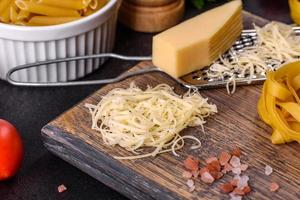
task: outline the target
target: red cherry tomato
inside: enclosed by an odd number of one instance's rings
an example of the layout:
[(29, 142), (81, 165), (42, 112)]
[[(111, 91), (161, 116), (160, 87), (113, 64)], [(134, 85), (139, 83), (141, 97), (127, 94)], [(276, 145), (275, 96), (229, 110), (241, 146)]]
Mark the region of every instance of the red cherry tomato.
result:
[(23, 146), (20, 135), (15, 127), (7, 121), (0, 119), (0, 180), (4, 180), (8, 179), (12, 177), (16, 174), (20, 167), (23, 159)]

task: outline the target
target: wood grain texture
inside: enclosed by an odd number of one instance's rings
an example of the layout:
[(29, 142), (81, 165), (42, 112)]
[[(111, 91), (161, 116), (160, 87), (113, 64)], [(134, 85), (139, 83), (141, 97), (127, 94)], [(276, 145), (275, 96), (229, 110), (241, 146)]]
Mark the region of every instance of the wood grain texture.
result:
[[(152, 158), (148, 158), (132, 161), (119, 161), (112, 158), (113, 155), (123, 156), (131, 154), (120, 147), (109, 147), (104, 145), (99, 134), (90, 129), (91, 121), (88, 111), (84, 106), (85, 103), (97, 103), (105, 93), (116, 87), (127, 88), (132, 80), (139, 86), (144, 88), (148, 85), (156, 85), (160, 83), (166, 83), (172, 85), (178, 93), (182, 93), (186, 90), (164, 74), (154, 73), (131, 78), (116, 84), (107, 85), (44, 127), (42, 131), (43, 140), (47, 149), (88, 174), (132, 199), (228, 199), (228, 196), (221, 193), (218, 188), (219, 184), (229, 180), (233, 175), (227, 175), (221, 180), (210, 186), (198, 180), (196, 182), (196, 192), (189, 193), (185, 181), (181, 176), (183, 169), (182, 161), (186, 155), (191, 154), (200, 158), (203, 164), (205, 158), (216, 155), (223, 150), (228, 150), (237, 145), (243, 150), (242, 161), (250, 166), (246, 173), (250, 178), (250, 184), (254, 190), (244, 199), (300, 199), (299, 189), (300, 181), (300, 158), (298, 154), (300, 147), (296, 142), (284, 145), (272, 145), (269, 139), (271, 129), (260, 120), (257, 114), (256, 105), (260, 94), (261, 86), (239, 87), (233, 96), (228, 96), (225, 89), (201, 91), (202, 95), (218, 106), (219, 113), (208, 119), (204, 133), (198, 128), (189, 128), (183, 131), (182, 134), (191, 134), (200, 138), (203, 144), (201, 149), (196, 151), (188, 150), (191, 143), (187, 142), (185, 148), (179, 152), (182, 157), (176, 157), (168, 153)], [(269, 22), (250, 13), (244, 12), (244, 22), (245, 28), (251, 28), (252, 22), (261, 25)], [(279, 183), (281, 187), (279, 191), (275, 193), (269, 192), (268, 187), (271, 180)], [(264, 168), (266, 164), (271, 165), (274, 169), (274, 173), (270, 176), (264, 175)], [(153, 66), (150, 62), (143, 62), (130, 70), (136, 70)]]
[[(45, 145), (49, 150), (111, 187), (133, 199), (225, 199), (229, 198), (218, 190), (218, 184), (229, 180), (233, 175), (227, 174), (222, 180), (210, 185), (206, 184), (196, 179), (196, 190), (192, 193), (188, 192), (186, 181), (181, 176), (184, 169), (182, 163), (186, 155), (191, 154), (200, 158), (202, 164), (207, 157), (216, 155), (223, 150), (229, 150), (234, 146), (238, 146), (243, 150), (242, 161), (251, 167), (244, 173), (250, 176), (250, 184), (254, 190), (244, 199), (300, 199), (299, 187), (300, 183), (300, 158), (298, 154), (300, 150), (300, 144), (292, 143), (284, 145), (272, 145), (269, 139), (271, 129), (260, 120), (257, 114), (256, 105), (260, 94), (261, 86), (255, 86), (239, 87), (233, 96), (228, 96), (225, 89), (201, 91), (201, 94), (217, 105), (220, 112), (207, 120), (204, 134), (199, 127), (183, 130), (182, 135), (189, 134), (200, 138), (202, 142), (202, 149), (189, 151), (190, 144), (188, 140), (184, 149), (179, 151), (180, 157), (175, 157), (170, 152), (153, 158), (148, 158), (137, 160), (116, 160), (111, 157), (133, 155), (119, 146), (111, 147), (104, 145), (99, 133), (91, 130), (91, 118), (84, 104), (89, 103), (96, 104), (104, 94), (116, 87), (127, 88), (133, 80), (140, 87), (144, 88), (148, 85), (154, 86), (160, 83), (166, 83), (174, 87), (177, 93), (182, 93), (186, 90), (166, 75), (159, 72), (145, 75), (134, 77), (118, 83), (107, 85), (44, 127), (42, 133)], [(279, 183), (281, 187), (277, 193), (270, 193), (268, 187), (271, 180)], [(273, 175), (268, 176), (264, 175), (264, 168), (266, 164), (271, 165), (274, 169)], [(134, 70), (152, 66), (151, 62), (143, 62), (131, 69)]]
[[(166, 2), (162, 5), (158, 6), (145, 6), (138, 4), (133, 3), (132, 1), (124, 0), (121, 6), (119, 13), (119, 21), (130, 28), (136, 31), (142, 32), (153, 33), (162, 31), (167, 29), (177, 24), (181, 21), (184, 14), (185, 6), (185, 0), (177, 0)], [(156, 2), (159, 3), (161, 2)]]

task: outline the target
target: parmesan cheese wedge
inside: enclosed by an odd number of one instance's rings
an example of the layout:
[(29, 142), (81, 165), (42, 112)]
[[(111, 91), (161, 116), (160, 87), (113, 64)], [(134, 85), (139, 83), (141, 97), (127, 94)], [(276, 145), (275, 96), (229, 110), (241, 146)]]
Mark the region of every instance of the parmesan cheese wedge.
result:
[(153, 39), (153, 64), (175, 78), (178, 78), (191, 72), (202, 68), (209, 65), (233, 45), (233, 44), (240, 35), (243, 27), (242, 24), (242, 4), (241, 0), (235, 0), (208, 11), (182, 23), (157, 35)]

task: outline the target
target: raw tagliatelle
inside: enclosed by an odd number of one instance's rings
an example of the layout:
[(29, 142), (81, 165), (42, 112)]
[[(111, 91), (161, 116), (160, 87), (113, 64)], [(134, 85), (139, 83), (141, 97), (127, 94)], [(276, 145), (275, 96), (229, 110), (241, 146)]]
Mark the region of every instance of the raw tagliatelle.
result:
[[(219, 60), (211, 65), (208, 69), (207, 74), (208, 78), (221, 78), (230, 77), (227, 87), (228, 93), (234, 93), (235, 89), (235, 82), (237, 78), (242, 78), (249, 77), (249, 83), (251, 82), (255, 75), (259, 75), (264, 74), (268, 71), (277, 69), (282, 64), (297, 60), (299, 59), (300, 53), (300, 37), (296, 35), (291, 26), (277, 22), (272, 22), (261, 28), (255, 25), (254, 26), (257, 33), (257, 40), (254, 46), (244, 48), (241, 52), (230, 50), (231, 58), (225, 58), (221, 56)], [(231, 92), (229, 88), (229, 84), (234, 85)]]
[[(118, 159), (133, 159), (157, 155), (157, 154), (170, 151), (177, 155), (175, 151), (183, 147), (184, 143), (184, 139), (192, 139), (196, 141), (198, 145), (191, 147), (194, 149), (201, 146), (200, 140), (193, 136), (180, 136), (180, 132), (185, 128), (189, 126), (203, 126), (206, 117), (217, 112), (217, 106), (207, 103), (207, 99), (202, 97), (196, 90), (188, 92), (182, 96), (176, 94), (170, 86), (166, 84), (160, 84), (152, 88), (150, 86), (144, 91), (132, 83), (128, 89), (116, 88), (105, 95), (97, 105), (88, 104), (84, 105), (89, 109), (92, 117), (92, 129), (99, 131), (105, 144), (113, 146), (118, 145), (136, 154), (136, 156), (122, 157), (114, 157)], [(140, 147), (154, 147), (152, 153), (140, 154)]]
[(300, 142), (300, 74), (300, 61), (297, 61), (284, 65), (279, 69), (275, 72), (271, 71), (267, 73), (267, 79), (264, 84), (261, 96), (258, 103), (258, 112), (262, 120), (266, 123), (272, 127), (273, 131), (272, 135), (271, 140), (273, 144), (279, 144), (286, 143), (294, 141)]

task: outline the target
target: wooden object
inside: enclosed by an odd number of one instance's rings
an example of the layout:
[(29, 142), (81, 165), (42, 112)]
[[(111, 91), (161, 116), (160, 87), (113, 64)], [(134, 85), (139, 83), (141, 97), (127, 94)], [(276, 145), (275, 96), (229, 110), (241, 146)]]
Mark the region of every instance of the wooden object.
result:
[[(43, 140), (47, 149), (80, 169), (132, 199), (159, 199), (163, 200), (178, 199), (228, 199), (227, 195), (220, 192), (218, 188), (221, 180), (209, 186), (198, 179), (195, 181), (196, 189), (193, 193), (188, 192), (186, 180), (182, 178), (183, 167), (182, 162), (189, 153), (201, 159), (201, 167), (208, 156), (215, 156), (223, 150), (229, 150), (238, 145), (242, 150), (242, 162), (250, 166), (246, 173), (250, 178), (250, 184), (253, 190), (246, 199), (292, 199), (299, 199), (300, 171), (300, 159), (299, 155), (300, 145), (296, 143), (292, 143), (284, 145), (272, 145), (269, 139), (271, 129), (260, 120), (257, 114), (256, 106), (262, 86), (239, 87), (233, 96), (228, 96), (225, 89), (207, 90), (200, 93), (218, 106), (218, 115), (208, 118), (204, 134), (200, 127), (183, 130), (182, 135), (194, 135), (202, 140), (202, 147), (198, 150), (189, 150), (191, 143), (187, 140), (184, 149), (179, 151), (180, 157), (175, 157), (170, 152), (154, 157), (136, 160), (115, 160), (111, 156), (127, 156), (132, 154), (119, 146), (111, 147), (103, 144), (100, 134), (95, 131), (91, 130), (91, 117), (84, 105), (86, 103), (96, 104), (104, 94), (116, 87), (127, 88), (133, 80), (140, 87), (144, 88), (148, 85), (154, 86), (160, 83), (166, 83), (174, 87), (177, 93), (182, 93), (186, 90), (166, 75), (161, 73), (153, 73), (134, 77), (118, 83), (107, 85), (44, 127), (42, 131)], [(271, 181), (277, 182), (282, 187), (275, 193), (269, 192), (269, 185)], [(264, 175), (264, 168), (266, 164), (273, 166), (274, 172), (269, 176)], [(151, 62), (143, 62), (136, 66), (132, 70), (143, 68), (152, 67)], [(228, 173), (222, 180), (229, 181), (234, 176)]]
[[(184, 149), (179, 151), (180, 157), (174, 157), (170, 152), (153, 158), (148, 158), (132, 161), (119, 161), (112, 158), (113, 155), (130, 155), (130, 153), (117, 146), (113, 148), (104, 145), (99, 134), (90, 129), (91, 122), (88, 110), (84, 107), (84, 103), (97, 103), (105, 93), (116, 87), (127, 87), (132, 80), (139, 86), (144, 88), (148, 85), (155, 85), (161, 83), (167, 83), (176, 88), (176, 92), (182, 93), (186, 90), (164, 74), (153, 73), (131, 78), (115, 84), (107, 85), (47, 125), (42, 130), (42, 137), (45, 147), (50, 151), (100, 181), (130, 198), (147, 200), (160, 199), (164, 200), (175, 199), (230, 199), (227, 195), (221, 193), (218, 188), (219, 184), (232, 178), (232, 174), (225, 175), (223, 179), (211, 185), (204, 184), (198, 178), (196, 182), (196, 191), (189, 193), (185, 180), (180, 177), (183, 169), (182, 161), (187, 154), (192, 154), (201, 159), (201, 167), (205, 158), (216, 155), (223, 150), (228, 150), (235, 146), (239, 146), (242, 150), (242, 162), (250, 166), (246, 173), (250, 178), (250, 184), (253, 190), (245, 199), (258, 199), (262, 200), (275, 199), (283, 200), (288, 199), (295, 200), (300, 198), (299, 192), (300, 178), (300, 159), (299, 155), (300, 145), (296, 143), (292, 143), (284, 145), (272, 145), (269, 139), (271, 129), (258, 118), (256, 106), (262, 86), (252, 86), (238, 87), (236, 93), (232, 96), (228, 96), (225, 89), (200, 91), (202, 95), (218, 106), (219, 113), (208, 119), (204, 133), (198, 128), (189, 128), (183, 131), (182, 134), (191, 134), (202, 139), (202, 148), (195, 151), (188, 150), (191, 144), (188, 140)], [(245, 28), (250, 28), (253, 21), (260, 26), (269, 21), (244, 11)], [(280, 189), (274, 193), (269, 192), (268, 188), (271, 181), (275, 181), (280, 184)], [(264, 168), (267, 163), (274, 168), (274, 172), (269, 176), (264, 175)], [(152, 67), (151, 62), (143, 62), (130, 70), (137, 70), (141, 68)]]
[[(168, 1), (168, 4), (155, 4), (159, 6), (148, 6), (148, 4), (144, 5), (138, 4), (133, 3), (132, 1), (124, 0), (121, 6), (119, 13), (119, 21), (125, 25), (136, 31), (153, 33), (151, 32), (159, 32), (169, 28), (179, 23), (183, 17), (184, 11), (184, 7), (185, 1), (183, 0)], [(150, 2), (156, 2), (155, 0)], [(159, 0), (158, 3), (162, 3)]]
[(142, 6), (163, 6), (171, 3), (177, 0), (126, 0), (134, 4)]

